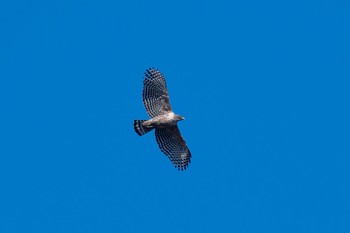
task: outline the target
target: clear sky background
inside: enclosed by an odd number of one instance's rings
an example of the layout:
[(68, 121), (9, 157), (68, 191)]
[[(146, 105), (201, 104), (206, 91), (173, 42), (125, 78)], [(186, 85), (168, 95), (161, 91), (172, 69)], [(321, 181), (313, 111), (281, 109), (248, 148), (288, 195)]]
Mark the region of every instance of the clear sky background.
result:
[[(15, 1), (0, 1), (1, 38), (0, 44), (0, 233), (99, 232), (201, 232), (294, 232), (350, 232), (350, 190), (349, 186), (350, 144), (349, 110), (350, 90), (350, 2), (345, 0), (293, 1), (184, 1)], [(147, 119), (141, 98), (143, 74), (148, 67), (156, 67), (166, 76), (172, 105), (175, 112), (187, 118), (178, 125), (193, 155), (192, 163), (185, 172), (179, 172), (159, 150), (153, 132), (140, 138), (133, 130), (133, 119)]]

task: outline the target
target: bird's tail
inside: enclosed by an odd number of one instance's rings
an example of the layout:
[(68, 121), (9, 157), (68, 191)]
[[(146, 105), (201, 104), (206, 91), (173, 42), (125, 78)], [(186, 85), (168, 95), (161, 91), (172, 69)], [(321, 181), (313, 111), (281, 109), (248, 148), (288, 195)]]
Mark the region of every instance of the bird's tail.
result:
[(141, 124), (147, 120), (134, 120), (134, 129), (136, 133), (140, 136), (141, 136), (147, 133), (153, 129), (153, 127), (145, 127)]

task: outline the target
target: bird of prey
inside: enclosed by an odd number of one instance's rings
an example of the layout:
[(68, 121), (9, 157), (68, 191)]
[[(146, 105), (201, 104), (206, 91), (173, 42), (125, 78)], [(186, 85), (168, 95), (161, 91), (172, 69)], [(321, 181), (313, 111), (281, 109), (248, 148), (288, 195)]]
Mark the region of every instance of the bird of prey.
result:
[(177, 125), (178, 121), (184, 120), (184, 117), (178, 115), (173, 112), (170, 103), (165, 78), (157, 69), (150, 68), (146, 70), (143, 85), (143, 91), (142, 96), (144, 105), (147, 112), (151, 119), (147, 120), (134, 120), (134, 129), (137, 134), (141, 136), (155, 129), (155, 137), (161, 151), (168, 157), (178, 170), (185, 170), (190, 162), (191, 156), (190, 150), (188, 148), (185, 141), (182, 136)]

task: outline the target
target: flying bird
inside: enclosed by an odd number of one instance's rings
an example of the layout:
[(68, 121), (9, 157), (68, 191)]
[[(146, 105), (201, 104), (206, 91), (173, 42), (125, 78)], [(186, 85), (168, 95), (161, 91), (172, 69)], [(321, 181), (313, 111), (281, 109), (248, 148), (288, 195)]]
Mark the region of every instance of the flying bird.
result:
[(155, 137), (161, 151), (168, 157), (178, 170), (185, 170), (190, 162), (191, 158), (191, 153), (187, 146), (185, 141), (182, 136), (177, 125), (177, 122), (185, 119), (185, 118), (174, 113), (171, 108), (165, 77), (156, 69), (150, 68), (146, 70), (143, 85), (143, 91), (142, 95), (143, 101), (146, 111), (151, 118), (148, 120), (134, 120), (134, 129), (137, 134), (141, 136), (155, 129)]

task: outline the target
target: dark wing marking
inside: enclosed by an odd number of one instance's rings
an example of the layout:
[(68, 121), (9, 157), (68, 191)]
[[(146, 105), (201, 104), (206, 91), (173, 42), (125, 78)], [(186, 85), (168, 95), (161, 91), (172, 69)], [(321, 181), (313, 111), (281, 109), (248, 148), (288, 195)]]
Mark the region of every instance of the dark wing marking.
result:
[(146, 70), (145, 74), (143, 92), (142, 96), (144, 105), (147, 112), (150, 117), (154, 117), (165, 113), (171, 111), (171, 106), (170, 104), (165, 78), (157, 69), (151, 68)]
[(168, 156), (168, 157), (178, 170), (185, 170), (190, 162), (191, 157), (191, 153), (188, 148), (185, 141), (182, 136), (179, 130), (177, 125), (165, 128), (157, 128), (155, 132), (157, 142), (161, 151)]

